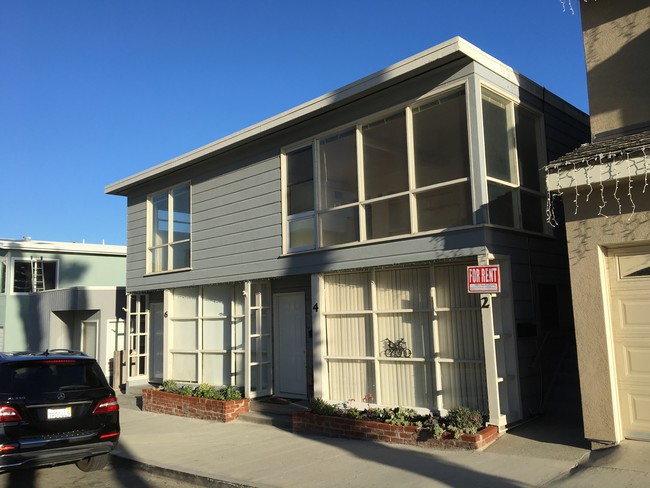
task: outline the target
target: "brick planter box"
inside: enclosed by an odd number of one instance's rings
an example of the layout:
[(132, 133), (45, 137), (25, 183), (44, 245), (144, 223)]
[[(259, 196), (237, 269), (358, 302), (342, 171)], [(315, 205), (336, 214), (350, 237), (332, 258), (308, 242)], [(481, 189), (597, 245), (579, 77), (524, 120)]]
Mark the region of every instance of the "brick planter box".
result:
[(474, 435), (464, 434), (458, 439), (454, 438), (453, 434), (445, 433), (441, 439), (427, 438), (426, 431), (420, 431), (416, 426), (399, 426), (378, 422), (350, 419), (341, 417), (317, 415), (307, 412), (294, 412), (292, 416), (292, 428), (294, 433), (306, 433), (326, 436), (375, 441), (427, 447), (450, 447), (468, 449), (482, 449), (496, 440), (499, 436), (497, 426), (488, 426)]
[(229, 422), (237, 420), (238, 415), (249, 412), (249, 399), (231, 400), (225, 401), (194, 397), (170, 393), (154, 389), (145, 389), (143, 392), (143, 410), (149, 412), (160, 413), (184, 417), (188, 417), (223, 422)]

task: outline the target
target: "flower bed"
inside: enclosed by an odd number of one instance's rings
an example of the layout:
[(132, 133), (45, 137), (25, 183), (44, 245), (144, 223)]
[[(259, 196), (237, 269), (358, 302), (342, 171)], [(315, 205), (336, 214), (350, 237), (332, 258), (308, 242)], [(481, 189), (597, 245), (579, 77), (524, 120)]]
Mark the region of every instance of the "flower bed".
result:
[(428, 431), (417, 426), (394, 425), (373, 421), (352, 419), (343, 417), (320, 415), (309, 412), (293, 412), (292, 423), (293, 432), (345, 438), (367, 440), (425, 447), (451, 447), (469, 449), (480, 449), (486, 447), (498, 438), (498, 429), (494, 426), (486, 426), (475, 434), (460, 434), (457, 438), (452, 432), (443, 432), (438, 439)]
[(218, 400), (171, 393), (155, 389), (144, 389), (143, 394), (143, 410), (149, 412), (160, 413), (185, 417), (224, 422), (236, 421), (240, 414), (249, 412), (249, 399), (225, 400)]

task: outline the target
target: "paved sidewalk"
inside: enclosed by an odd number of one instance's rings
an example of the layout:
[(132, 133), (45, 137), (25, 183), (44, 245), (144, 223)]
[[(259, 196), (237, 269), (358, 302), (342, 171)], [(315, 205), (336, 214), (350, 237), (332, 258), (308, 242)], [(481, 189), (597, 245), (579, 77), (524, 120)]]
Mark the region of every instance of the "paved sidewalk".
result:
[[(650, 460), (650, 443), (623, 444), (617, 463), (610, 448), (610, 455), (595, 455), (577, 441), (539, 439), (540, 430), (548, 434), (548, 427), (532, 422), (504, 436), (483, 452), (456, 450), (435, 450), (351, 440), (301, 436), (270, 426), (238, 422), (225, 424), (144, 412), (137, 407), (133, 397), (123, 394), (120, 398), (122, 433), (119, 445), (114, 454), (143, 468), (219, 486), (282, 487), (350, 487), (405, 486), (414, 487), (461, 486), (484, 487), (569, 486), (650, 486), (650, 467), (644, 465)], [(635, 457), (629, 452), (639, 452)]]

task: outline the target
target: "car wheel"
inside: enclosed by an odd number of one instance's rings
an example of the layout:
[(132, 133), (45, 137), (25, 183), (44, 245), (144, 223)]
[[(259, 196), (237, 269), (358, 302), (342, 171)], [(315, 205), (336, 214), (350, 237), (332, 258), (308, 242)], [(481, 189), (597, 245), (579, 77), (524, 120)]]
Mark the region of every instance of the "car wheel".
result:
[(86, 458), (76, 462), (76, 466), (82, 471), (87, 472), (100, 470), (104, 468), (108, 463), (109, 459), (109, 454), (102, 454), (97, 456)]

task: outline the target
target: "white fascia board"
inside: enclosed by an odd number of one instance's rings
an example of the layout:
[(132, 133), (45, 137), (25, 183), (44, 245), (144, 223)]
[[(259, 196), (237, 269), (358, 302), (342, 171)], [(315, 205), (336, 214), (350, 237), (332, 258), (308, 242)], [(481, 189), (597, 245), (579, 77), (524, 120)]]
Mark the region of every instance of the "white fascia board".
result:
[(0, 249), (26, 251), (35, 251), (57, 253), (96, 254), (97, 255), (109, 255), (126, 256), (126, 246), (113, 245), (58, 242), (46, 241), (24, 240), (0, 239)]
[(619, 180), (629, 180), (630, 178), (641, 177), (649, 173), (647, 164), (642, 154), (640, 157), (633, 157), (625, 158), (610, 162), (602, 163), (590, 164), (566, 164), (559, 166), (547, 168), (546, 179), (546, 187), (550, 192), (563, 191), (572, 188), (592, 185)]
[(509, 67), (462, 38), (458, 36), (361, 79), (254, 125), (182, 155), (106, 186), (105, 193), (125, 196), (130, 187), (170, 172), (235, 145), (297, 122), (301, 119), (318, 112), (342, 103), (365, 92), (369, 92), (398, 78), (421, 69), (446, 57), (455, 56), (459, 59), (467, 57), (482, 65), (513, 83), (539, 96), (543, 95), (543, 88), (519, 74)]

